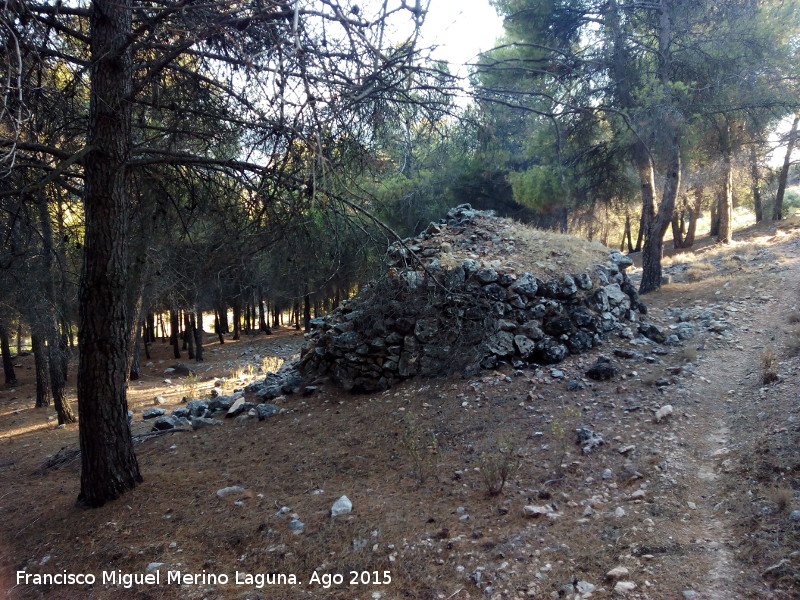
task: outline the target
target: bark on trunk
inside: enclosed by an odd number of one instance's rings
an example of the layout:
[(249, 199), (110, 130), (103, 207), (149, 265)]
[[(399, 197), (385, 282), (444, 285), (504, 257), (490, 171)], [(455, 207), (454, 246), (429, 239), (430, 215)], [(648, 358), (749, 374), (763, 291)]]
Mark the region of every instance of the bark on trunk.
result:
[(152, 312), (147, 315), (145, 328), (146, 334), (144, 337), (145, 345), (147, 348), (147, 343), (152, 343), (156, 342), (156, 321), (155, 316)]
[(261, 331), (267, 334), (270, 334), (269, 327), (267, 323), (266, 313), (265, 306), (263, 298), (263, 290), (259, 287), (257, 292), (258, 296), (259, 323), (259, 327)]
[(51, 402), (50, 371), (47, 350), (42, 337), (38, 334), (32, 334), (31, 339), (32, 351), (34, 355), (35, 363), (36, 397), (35, 407), (39, 408), (49, 406)]
[(311, 316), (311, 297), (307, 290), (304, 296), (304, 331), (309, 332), (311, 328), (310, 324)]
[(644, 294), (659, 289), (661, 285), (662, 271), (661, 265), (663, 246), (663, 238), (671, 220), (677, 196), (680, 188), (681, 174), (681, 167), (680, 148), (678, 138), (674, 137), (669, 144), (669, 163), (665, 179), (663, 194), (657, 211), (650, 220), (648, 230), (645, 236), (642, 258), (642, 278), (639, 293)]
[(751, 187), (753, 197), (754, 209), (757, 224), (758, 223), (764, 220), (763, 212), (763, 205), (760, 190), (760, 172), (758, 158), (758, 148), (754, 142), (750, 147), (751, 177), (752, 178)]
[(681, 219), (677, 211), (675, 211), (672, 218), (671, 223), (672, 232), (673, 236), (673, 248), (678, 249), (683, 248), (684, 241), (684, 237)]
[(195, 357), (194, 343), (195, 335), (193, 324), (193, 317), (188, 311), (184, 311), (184, 336), (188, 358), (193, 360)]
[(149, 325), (145, 324), (144, 328), (144, 332), (140, 334), (143, 344), (145, 356), (149, 361), (151, 359), (150, 348), (149, 343), (152, 338), (153, 342), (155, 337), (151, 338), (151, 334), (149, 329)]
[(695, 200), (694, 204), (690, 206), (690, 212), (689, 223), (686, 235), (684, 239), (684, 248), (691, 248), (695, 241), (697, 224), (702, 204), (703, 189), (702, 186), (698, 186), (695, 190)]
[(130, 375), (130, 380), (136, 380), (140, 379), (141, 372), (140, 369), (140, 350), (142, 342), (141, 328), (136, 328), (138, 329), (131, 362)]
[(732, 149), (730, 135), (730, 126), (727, 124), (723, 131), (722, 137), (723, 171), (723, 185), (721, 194), (718, 197), (718, 209), (719, 223), (718, 240), (722, 243), (726, 244), (731, 243), (733, 238), (732, 227), (733, 185)]
[(788, 175), (791, 164), (791, 155), (793, 151), (797, 136), (798, 123), (800, 120), (800, 114), (795, 116), (787, 144), (787, 149), (783, 165), (779, 175), (778, 188), (774, 205), (772, 219), (775, 220), (781, 220), (783, 217), (783, 206), (785, 191), (787, 185)]
[(5, 384), (8, 386), (15, 385), (17, 381), (11, 356), (8, 331), (2, 323), (0, 323), (0, 353), (2, 357)]
[(85, 250), (80, 292), (80, 333), (78, 381), (78, 401), (80, 421), (81, 489), (77, 503), (82, 506), (96, 507), (116, 498), (142, 481), (133, 447), (127, 415), (128, 408), (126, 394), (130, 355), (130, 341), (134, 320), (126, 291), (131, 284), (128, 251), (129, 200), (128, 177), (125, 163), (130, 154), (131, 140), (129, 95), (132, 89), (132, 66), (129, 41), (131, 30), (131, 0), (94, 0), (91, 6), (90, 29), (91, 44), (90, 103), (87, 144), (90, 149), (85, 161)]
[(251, 319), (251, 314), (252, 314), (249, 302), (245, 302), (244, 309), (244, 317), (245, 325), (244, 329), (245, 333), (249, 335), (254, 327), (253, 326), (254, 323)]
[(203, 349), (203, 318), (201, 309), (196, 309), (196, 317), (192, 314), (192, 326), (195, 342), (195, 358), (196, 362), (204, 362)]
[(220, 303), (218, 308), (219, 320), (219, 332), (225, 334), (230, 334), (230, 329), (228, 319), (227, 307), (224, 303)]
[(181, 359), (179, 331), (179, 315), (178, 310), (174, 309), (170, 311), (170, 343), (173, 348), (173, 355), (175, 359)]
[(42, 265), (44, 300), (37, 317), (40, 321), (43, 334), (47, 344), (47, 354), (51, 394), (58, 417), (59, 424), (73, 423), (78, 420), (66, 397), (66, 382), (68, 371), (68, 355), (59, 326), (58, 307), (62, 305), (56, 295), (55, 276), (53, 265), (55, 257), (52, 227), (46, 198), (38, 198), (38, 206), (42, 245), (43, 264)]
[(241, 327), (241, 308), (240, 299), (238, 298), (234, 300), (232, 308), (233, 310), (233, 340), (239, 340), (241, 336), (240, 337)]
[(220, 344), (224, 344), (225, 341), (220, 320), (219, 313), (215, 310), (215, 331), (217, 335)]

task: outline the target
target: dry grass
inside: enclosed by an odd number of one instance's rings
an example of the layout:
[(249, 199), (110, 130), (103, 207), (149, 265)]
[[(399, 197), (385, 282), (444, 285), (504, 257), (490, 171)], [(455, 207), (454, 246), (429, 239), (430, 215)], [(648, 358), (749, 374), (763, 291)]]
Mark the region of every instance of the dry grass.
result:
[(761, 381), (765, 386), (780, 380), (777, 372), (778, 360), (776, 352), (771, 348), (766, 348), (762, 353), (760, 357), (760, 365)]
[(684, 346), (679, 349), (676, 355), (677, 361), (680, 363), (685, 363), (694, 362), (698, 359), (698, 354), (697, 349), (691, 346)]
[[(495, 222), (489, 223), (484, 219), (478, 219), (471, 231), (477, 231), (478, 235), (486, 239), (485, 259), (494, 259), (520, 272), (529, 272), (545, 280), (551, 279), (564, 273), (575, 274), (588, 271), (593, 265), (608, 261), (609, 249), (597, 242), (590, 242), (582, 238), (533, 228), (529, 226), (509, 220), (502, 220), (499, 225)], [(458, 239), (444, 243), (439, 259), (445, 268), (453, 267), (472, 254), (475, 243), (471, 241), (469, 250), (462, 249)]]
[(774, 487), (767, 491), (767, 498), (777, 507), (777, 512), (782, 513), (789, 512), (794, 502), (794, 490), (789, 487)]
[(695, 262), (686, 270), (685, 275), (687, 281), (694, 282), (702, 281), (717, 274), (716, 268), (708, 262)]
[(790, 357), (800, 356), (800, 325), (788, 328), (786, 331), (786, 340), (785, 344), (787, 353)]
[(552, 272), (547, 270), (548, 265), (552, 267), (559, 273), (579, 273), (585, 271), (595, 264), (606, 262), (610, 250), (601, 244), (572, 236), (536, 229), (514, 222), (508, 229), (506, 234), (515, 240), (518, 259), (534, 274), (540, 273), (552, 276)]
[(480, 464), (479, 468), (487, 495), (492, 496), (500, 495), (506, 483), (516, 472), (519, 467), (519, 462), (515, 452), (507, 441), (498, 439), (494, 448), (480, 455)]

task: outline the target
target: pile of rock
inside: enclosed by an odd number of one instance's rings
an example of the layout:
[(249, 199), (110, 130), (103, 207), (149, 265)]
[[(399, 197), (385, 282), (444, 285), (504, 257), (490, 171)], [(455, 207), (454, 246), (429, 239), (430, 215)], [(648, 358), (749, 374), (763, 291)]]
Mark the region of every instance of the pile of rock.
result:
[(329, 378), (348, 391), (368, 392), (386, 389), (401, 380), (418, 375), (437, 375), (464, 369), (493, 368), (504, 362), (519, 367), (532, 363), (547, 364), (561, 362), (567, 355), (586, 352), (611, 335), (630, 332), (627, 322), (638, 322), (638, 314), (647, 312), (624, 270), (633, 262), (618, 252), (581, 241), (603, 260), (584, 266), (580, 272), (559, 273), (550, 262), (520, 263), (512, 235), (512, 222), (464, 205), (451, 210), (445, 219), (431, 224), (421, 236), (393, 244), (389, 250), (387, 277), (371, 285), (323, 319), (314, 319), (298, 367), (306, 378)]
[[(272, 404), (246, 401), (243, 392), (237, 392), (230, 395), (218, 396), (208, 400), (191, 400), (185, 405), (174, 409), (171, 414), (167, 414), (165, 409), (157, 407), (145, 409), (142, 414), (143, 420), (153, 420), (153, 431), (170, 430), (190, 426), (195, 430), (211, 425), (219, 425), (224, 422), (216, 417), (229, 418), (245, 416), (250, 419), (262, 421), (267, 419), (279, 411), (278, 407)], [(129, 413), (129, 422), (132, 418), (134, 413)]]

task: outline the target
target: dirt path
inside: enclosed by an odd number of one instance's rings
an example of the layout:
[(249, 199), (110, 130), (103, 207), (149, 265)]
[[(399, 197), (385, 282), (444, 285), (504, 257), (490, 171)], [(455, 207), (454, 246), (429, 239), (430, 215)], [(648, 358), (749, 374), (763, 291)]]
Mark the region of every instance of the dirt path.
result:
[[(767, 388), (762, 383), (761, 358), (766, 349), (780, 349), (789, 312), (797, 307), (800, 284), (800, 238), (796, 235), (769, 247), (776, 259), (776, 265), (767, 270), (743, 269), (736, 278), (720, 284), (710, 297), (692, 299), (698, 307), (705, 303), (721, 313), (730, 328), (718, 333), (708, 332), (696, 339), (699, 353), (694, 370), (686, 375), (680, 388), (668, 392), (675, 405), (671, 434), (662, 439), (660, 446), (668, 466), (661, 498), (678, 504), (678, 519), (667, 519), (662, 522), (661, 536), (674, 540), (683, 551), (673, 560), (681, 566), (665, 560), (663, 577), (672, 581), (664, 587), (682, 591), (683, 597), (701, 600), (729, 600), (759, 597), (778, 598), (762, 576), (764, 563), (740, 558), (759, 551), (742, 538), (741, 524), (749, 515), (759, 491), (750, 489), (749, 482), (741, 478), (736, 465), (750, 460), (749, 454), (758, 445), (769, 420), (764, 409), (768, 407), (779, 423), (796, 403), (796, 372), (782, 373), (789, 377)], [(664, 306), (674, 307), (676, 298), (667, 293)], [(687, 560), (694, 563), (694, 576), (688, 576)]]

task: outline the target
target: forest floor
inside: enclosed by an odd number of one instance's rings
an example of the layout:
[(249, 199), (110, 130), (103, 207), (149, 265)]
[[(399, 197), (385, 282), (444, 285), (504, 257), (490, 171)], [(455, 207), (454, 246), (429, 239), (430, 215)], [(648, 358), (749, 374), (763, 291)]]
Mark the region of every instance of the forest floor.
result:
[[(672, 282), (644, 298), (652, 321), (668, 329), (682, 321), (694, 324), (697, 335), (677, 347), (614, 339), (589, 354), (546, 368), (486, 372), (476, 377), (410, 380), (381, 394), (352, 396), (327, 386), (310, 397), (291, 395), (275, 400), (281, 411), (264, 422), (228, 419), (223, 426), (176, 432), (144, 440), (136, 446), (144, 483), (118, 500), (94, 511), (75, 508), (79, 483), (78, 426), (56, 427), (51, 409), (34, 409), (32, 356), (17, 358), (19, 386), (0, 390), (0, 594), (11, 598), (186, 599), (503, 599), (596, 598), (732, 600), (800, 598), (800, 222), (793, 220), (743, 229), (729, 247), (702, 242), (688, 254), (674, 253), (665, 263)], [(181, 405), (182, 396), (203, 396), (219, 378), (231, 390), (300, 350), (302, 335), (283, 328), (272, 336), (255, 336), (222, 345), (209, 339), (196, 382), (163, 374), (175, 361), (166, 345), (154, 344), (152, 362), (130, 392), (135, 434), (151, 429), (141, 414), (160, 395), (167, 410)], [(94, 585), (17, 584), (22, 569), (29, 574), (94, 574)], [(601, 352), (612, 358), (621, 375), (604, 383), (583, 378)], [(133, 577), (160, 572), (158, 584), (103, 583), (102, 573)], [(577, 428), (588, 428), (605, 441), (586, 453), (575, 441)], [(352, 514), (330, 518), (330, 506), (343, 494), (353, 502)], [(500, 495), (487, 492), (504, 469), (510, 475)], [(166, 579), (176, 572), (194, 575), (180, 585)], [(654, 414), (668, 404), (673, 414), (657, 420)], [(278, 574), (297, 582), (272, 585)], [(294, 519), (304, 522), (302, 530), (289, 529)], [(232, 485), (243, 489), (218, 494)]]

